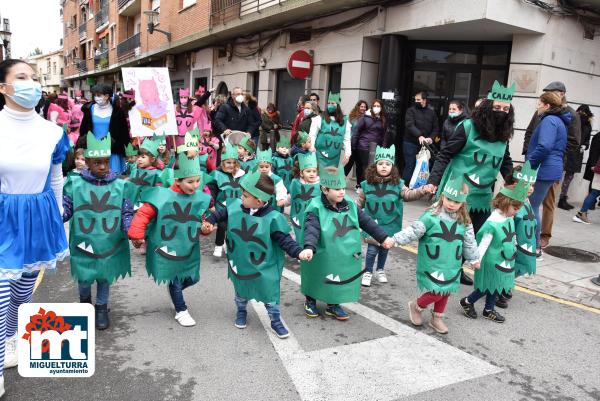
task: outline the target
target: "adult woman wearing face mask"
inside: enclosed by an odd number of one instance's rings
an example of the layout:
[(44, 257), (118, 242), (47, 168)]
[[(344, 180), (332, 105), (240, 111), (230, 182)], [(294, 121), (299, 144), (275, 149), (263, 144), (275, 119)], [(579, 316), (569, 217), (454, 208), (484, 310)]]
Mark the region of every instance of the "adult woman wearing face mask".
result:
[(352, 126), (356, 131), (352, 138), (352, 143), (353, 157), (356, 163), (356, 169), (357, 183), (361, 183), (364, 179), (364, 172), (369, 165), (369, 155), (370, 149), (374, 144), (385, 147), (388, 147), (386, 134), (387, 130), (386, 119), (382, 100), (376, 99), (372, 102), (371, 109), (366, 111), (365, 114)]
[(444, 122), (443, 125), (441, 140), (440, 149), (444, 147), (447, 142), (452, 136), (458, 124), (465, 119), (468, 118), (466, 111), (465, 105), (461, 101), (457, 100), (450, 100), (448, 107), (448, 116)]
[(20, 304), (30, 302), (33, 289), (39, 270), (55, 268), (56, 262), (68, 256), (68, 245), (62, 221), (62, 171), (61, 164), (69, 148), (69, 139), (60, 127), (38, 115), (34, 110), (41, 96), (41, 87), (32, 68), (22, 60), (7, 59), (0, 63), (0, 169), (0, 270), (0, 397), (4, 392), (4, 382), (3, 369), (17, 366), (17, 312)]
[(82, 107), (83, 117), (80, 128), (80, 136), (77, 143), (77, 147), (86, 148), (86, 136), (87, 132), (91, 131), (97, 139), (103, 138), (110, 132), (112, 140), (112, 144), (110, 160), (110, 169), (118, 175), (124, 172), (126, 168), (125, 159), (125, 148), (130, 140), (128, 125), (125, 114), (119, 106), (118, 102), (112, 103), (113, 95), (112, 87), (107, 84), (96, 84), (91, 90), (93, 97), (93, 102), (86, 104)]
[[(341, 161), (343, 165), (347, 164), (352, 153), (351, 148), (351, 124), (343, 114), (340, 105), (341, 99), (339, 94), (329, 93), (327, 107), (323, 112), (321, 118), (315, 119), (311, 125), (309, 134), (317, 157), (319, 168), (330, 166), (338, 167)], [(342, 150), (344, 154), (343, 160), (341, 158)]]
[[(369, 107), (367, 102), (363, 100), (359, 100), (351, 111), (348, 117), (349, 120), (352, 125), (351, 130), (351, 138), (353, 138), (356, 133), (356, 124), (358, 121), (365, 113)], [(348, 163), (344, 167), (344, 172), (346, 176), (350, 173), (355, 162), (355, 158), (356, 156), (354, 146), (351, 141), (352, 151), (353, 153), (349, 159)], [(355, 188), (358, 190), (360, 187), (360, 183), (358, 180)]]
[(280, 114), (276, 107), (273, 103), (269, 103), (266, 109), (262, 113), (261, 117), (260, 136), (260, 143), (263, 151), (270, 147), (274, 153), (275, 151), (275, 145), (280, 139), (279, 129), (281, 128)]

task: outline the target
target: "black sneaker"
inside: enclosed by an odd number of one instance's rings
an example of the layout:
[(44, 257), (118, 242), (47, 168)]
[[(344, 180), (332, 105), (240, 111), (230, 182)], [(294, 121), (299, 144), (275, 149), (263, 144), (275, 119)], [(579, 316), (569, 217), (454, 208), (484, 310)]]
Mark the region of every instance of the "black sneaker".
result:
[(484, 318), (493, 321), (497, 323), (503, 323), (506, 319), (496, 311), (494, 310), (488, 311), (484, 310), (482, 314)]
[(463, 312), (465, 316), (472, 319), (476, 319), (477, 317), (477, 313), (474, 307), (474, 305), (467, 303), (467, 297), (465, 297), (460, 300), (460, 304), (463, 309)]
[(512, 291), (507, 291), (509, 292), (505, 292), (501, 295), (505, 298), (509, 300), (512, 299), (513, 296)]
[(99, 330), (104, 330), (108, 328), (110, 323), (108, 313), (108, 309), (107, 305), (97, 305), (95, 306), (96, 328)]
[(496, 301), (495, 305), (500, 308), (505, 309), (508, 307), (508, 301), (506, 297), (500, 296)]

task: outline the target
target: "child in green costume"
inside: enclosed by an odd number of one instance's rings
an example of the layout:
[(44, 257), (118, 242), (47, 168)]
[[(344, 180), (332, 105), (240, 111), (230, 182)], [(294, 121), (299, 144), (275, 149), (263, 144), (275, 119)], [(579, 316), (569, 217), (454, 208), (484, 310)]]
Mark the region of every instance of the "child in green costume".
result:
[(294, 165), (298, 161), (298, 157), (300, 154), (315, 153), (316, 157), (316, 152), (311, 152), (312, 145), (312, 141), (310, 135), (303, 131), (299, 131), (295, 139), (295, 143), (291, 151), (292, 158), (294, 159)]
[[(221, 158), (221, 163), (219, 168), (211, 172), (210, 176), (213, 178), (213, 181), (207, 184), (215, 204), (216, 211), (218, 211), (227, 207), (227, 203), (241, 197), (242, 191), (239, 182), (241, 177), (245, 174), (244, 170), (240, 168), (240, 163), (238, 159), (238, 151), (234, 145), (227, 144)], [(216, 257), (222, 257), (227, 225), (221, 222), (218, 226), (215, 241), (215, 248), (213, 254)]]
[(459, 290), (461, 269), (463, 258), (471, 262), (473, 266), (479, 266), (477, 244), (474, 232), (466, 206), (468, 188), (461, 177), (454, 177), (447, 182), (439, 200), (416, 221), (412, 225), (393, 235), (397, 245), (403, 245), (419, 240), (416, 272), (417, 276), (417, 287), (425, 292), (415, 300), (408, 303), (410, 321), (416, 326), (421, 326), (423, 322), (421, 312), (427, 308), (430, 304), (434, 304), (432, 315), (429, 326), (442, 335), (448, 333), (448, 329), (442, 319), (450, 294)]
[(267, 147), (267, 150), (257, 152), (257, 171), (268, 174), (275, 184), (275, 190), (271, 199), (270, 200), (272, 206), (277, 210), (283, 213), (283, 208), (285, 205), (288, 195), (287, 189), (281, 177), (273, 173), (272, 169), (273, 167), (273, 158), (271, 149)]
[(478, 317), (473, 304), (485, 295), (486, 299), (482, 317), (502, 324), (506, 319), (495, 310), (495, 305), (499, 295), (503, 292), (507, 293), (514, 287), (515, 269), (515, 262), (517, 254), (515, 225), (513, 217), (522, 206), (528, 192), (529, 185), (521, 181), (514, 188), (503, 187), (494, 199), (492, 205), (494, 209), (490, 216), (485, 222), (476, 235), (479, 245), (478, 249), (481, 265), (479, 269), (475, 270), (474, 285), (475, 290), (467, 297), (461, 299), (460, 304), (466, 317), (474, 319)]
[[(316, 151), (317, 159), (320, 167), (345, 165), (349, 160), (351, 153), (351, 124), (343, 114), (340, 106), (341, 100), (339, 93), (333, 93), (329, 92), (327, 107), (323, 112), (321, 118), (316, 119), (310, 128), (310, 135)], [(342, 160), (342, 150), (344, 155)]]
[(312, 200), (306, 208), (303, 237), (305, 249), (310, 249), (315, 253), (311, 261), (301, 262), (301, 291), (306, 296), (305, 313), (308, 317), (316, 317), (320, 315), (316, 303), (317, 299), (328, 304), (324, 314), (340, 320), (346, 320), (350, 317), (339, 304), (358, 301), (360, 297), (360, 278), (364, 272), (361, 268), (361, 246), (360, 229), (364, 230), (387, 249), (394, 245), (394, 240), (371, 218), (359, 208), (345, 193), (346, 184), (343, 168), (325, 167), (320, 172), (321, 196)]
[(280, 283), (284, 260), (284, 250), (291, 258), (309, 259), (312, 252), (302, 250), (296, 241), (292, 239), (289, 233), (289, 226), (282, 214), (275, 210), (269, 202), (274, 192), (274, 182), (267, 174), (256, 171), (244, 176), (241, 182), (243, 190), (241, 198), (228, 203), (227, 208), (221, 209), (207, 218), (202, 233), (209, 234), (217, 223), (227, 223), (227, 240), (228, 276), (235, 288), (235, 301), (237, 308), (235, 327), (242, 329), (247, 325), (247, 300), (254, 299), (264, 303), (271, 320), (271, 328), (280, 339), (288, 337), (289, 333), (280, 318)]
[(187, 327), (195, 325), (183, 297), (183, 290), (197, 283), (200, 277), (200, 246), (199, 242), (203, 217), (209, 208), (210, 196), (198, 190), (201, 185), (201, 172), (198, 160), (194, 158), (189, 158), (183, 151), (178, 157), (174, 170), (175, 181), (170, 188), (156, 187), (145, 191), (142, 195), (143, 205), (136, 214), (128, 234), (135, 247), (140, 247), (146, 240), (148, 244), (148, 251), (146, 255), (146, 270), (158, 285), (167, 281), (169, 293), (176, 310), (175, 319), (180, 325)]
[(300, 243), (303, 243), (302, 234), (306, 208), (311, 200), (320, 196), (320, 188), (318, 172), (317, 160), (314, 152), (303, 154), (298, 154), (298, 168), (294, 168), (294, 174), (296, 178), (292, 180), (289, 197), (287, 203), (290, 207), (290, 218), (292, 226), (294, 230), (296, 240)]
[(131, 176), (133, 172), (137, 166), (138, 151), (137, 147), (134, 147), (130, 142), (125, 149), (126, 161), (126, 167), (124, 173), (125, 176)]
[[(395, 165), (395, 145), (388, 148), (377, 146), (375, 156), (374, 163), (368, 167), (365, 173), (366, 180), (360, 183), (361, 191), (358, 191), (357, 205), (368, 215), (372, 218), (391, 236), (402, 229), (403, 209), (403, 201), (413, 201), (419, 199), (428, 193), (421, 188), (410, 190), (405, 186)], [(379, 283), (388, 283), (384, 270), (388, 251), (367, 235), (363, 235), (368, 245), (365, 261), (366, 270), (362, 278), (361, 284), (367, 287), (371, 285), (374, 261), (377, 257), (377, 266), (376, 275)]]
[(88, 168), (82, 171), (80, 175), (70, 176), (65, 184), (63, 197), (64, 221), (71, 220), (69, 237), (71, 260), (71, 275), (78, 281), (80, 302), (91, 303), (91, 284), (97, 282), (96, 313), (96, 328), (103, 330), (109, 327), (108, 306), (109, 290), (110, 284), (120, 277), (124, 277), (131, 274), (130, 255), (127, 234), (133, 215), (133, 206), (126, 197), (130, 183), (117, 178), (116, 174), (110, 170), (109, 163), (111, 144), (110, 134), (98, 141), (92, 133), (88, 133), (84, 159)]
[(280, 177), (281, 177), (286, 188), (289, 192), (292, 179), (292, 173), (294, 160), (290, 155), (290, 141), (288, 137), (282, 136), (280, 140), (276, 145), (276, 151), (273, 157), (273, 172)]
[(253, 140), (248, 137), (243, 137), (237, 147), (238, 153), (238, 158), (241, 168), (246, 172), (250, 172), (254, 170), (257, 162), (256, 157), (256, 145)]
[(138, 151), (137, 162), (137, 166), (132, 172), (130, 176), (129, 181), (135, 185), (137, 189), (131, 199), (135, 210), (141, 206), (139, 202), (139, 196), (144, 189), (155, 186), (160, 183), (160, 178), (161, 170), (158, 169), (157, 157), (160, 140), (154, 137), (144, 139)]

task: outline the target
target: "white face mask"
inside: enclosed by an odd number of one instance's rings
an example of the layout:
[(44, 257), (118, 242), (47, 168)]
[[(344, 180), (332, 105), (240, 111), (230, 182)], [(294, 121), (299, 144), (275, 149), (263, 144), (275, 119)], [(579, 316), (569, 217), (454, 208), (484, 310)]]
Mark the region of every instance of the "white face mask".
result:
[(373, 107), (372, 109), (374, 113), (374, 114), (378, 115), (380, 113), (381, 109), (380, 107)]
[(94, 96), (94, 100), (96, 104), (97, 104), (101, 107), (106, 105), (107, 104), (107, 100), (102, 96)]
[(239, 95), (235, 97), (235, 99), (236, 103), (240, 104), (244, 101), (244, 97), (243, 95)]

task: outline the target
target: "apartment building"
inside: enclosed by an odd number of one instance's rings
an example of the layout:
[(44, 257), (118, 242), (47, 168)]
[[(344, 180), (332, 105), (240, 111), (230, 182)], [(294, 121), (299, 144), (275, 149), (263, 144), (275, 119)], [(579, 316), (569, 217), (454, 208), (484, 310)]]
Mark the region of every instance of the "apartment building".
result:
[(45, 54), (29, 57), (28, 62), (37, 72), (43, 91), (49, 92), (59, 92), (62, 88), (66, 88), (67, 84), (64, 80), (64, 63), (63, 50), (62, 49)]

